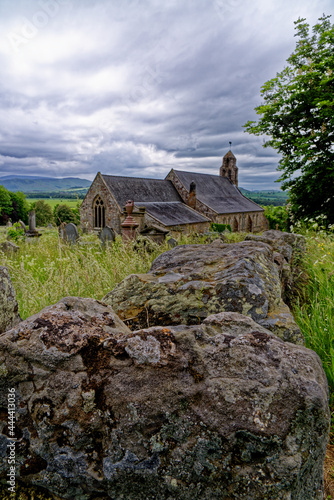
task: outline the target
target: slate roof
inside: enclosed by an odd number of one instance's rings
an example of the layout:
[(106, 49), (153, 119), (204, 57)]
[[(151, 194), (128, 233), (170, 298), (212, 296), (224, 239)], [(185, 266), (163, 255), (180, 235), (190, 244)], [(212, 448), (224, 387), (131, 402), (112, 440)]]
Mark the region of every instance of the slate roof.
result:
[(242, 212), (253, 212), (257, 211), (262, 212), (262, 208), (254, 202), (243, 196), (236, 186), (231, 183), (228, 178), (214, 175), (173, 170), (188, 192), (189, 190), (190, 184), (193, 180), (196, 185), (196, 191), (197, 199), (212, 209), (219, 214)]
[(189, 207), (179, 200), (175, 202), (135, 202), (135, 207), (145, 207), (148, 214), (152, 216), (161, 223), (166, 226), (171, 226), (195, 223), (210, 222), (210, 219), (207, 218)]
[(106, 175), (102, 175), (103, 178), (114, 197), (122, 210), (127, 200), (131, 200), (145, 202), (182, 202), (181, 198), (173, 185), (171, 181), (154, 179), (140, 178)]

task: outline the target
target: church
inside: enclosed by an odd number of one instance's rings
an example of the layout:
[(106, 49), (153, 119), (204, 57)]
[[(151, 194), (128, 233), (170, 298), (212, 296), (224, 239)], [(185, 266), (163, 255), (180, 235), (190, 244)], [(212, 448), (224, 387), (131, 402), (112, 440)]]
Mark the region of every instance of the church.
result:
[(209, 229), (211, 222), (230, 225), (233, 231), (256, 232), (268, 229), (268, 222), (264, 215), (264, 209), (244, 196), (238, 189), (238, 170), (235, 156), (229, 151), (224, 157), (218, 175), (182, 171), (172, 169), (164, 180), (107, 175), (98, 172), (83, 201), (80, 210), (81, 226), (89, 231), (97, 230), (107, 226), (111, 227), (116, 233), (121, 233), (121, 224), (125, 217), (124, 204), (129, 200), (133, 200), (134, 206), (133, 217), (138, 224), (138, 231), (145, 235), (153, 228), (163, 233), (174, 231), (187, 233), (192, 232), (205, 232)]

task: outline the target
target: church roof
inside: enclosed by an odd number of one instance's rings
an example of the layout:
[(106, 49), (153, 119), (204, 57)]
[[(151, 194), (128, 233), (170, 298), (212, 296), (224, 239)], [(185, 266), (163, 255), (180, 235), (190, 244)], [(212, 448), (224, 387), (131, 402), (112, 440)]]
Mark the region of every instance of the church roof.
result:
[(189, 207), (180, 201), (172, 202), (139, 202), (135, 201), (135, 207), (145, 207), (148, 214), (152, 216), (161, 223), (166, 226), (172, 226), (196, 223), (209, 222), (211, 220)]
[(134, 200), (135, 205), (137, 201), (146, 202), (182, 202), (181, 198), (173, 185), (171, 181), (154, 179), (140, 178), (106, 175), (102, 175), (103, 178), (109, 189), (115, 198), (121, 209), (124, 207), (127, 200)]
[(188, 192), (190, 184), (193, 180), (196, 185), (196, 193), (197, 199), (219, 214), (242, 212), (247, 212), (264, 211), (261, 207), (244, 196), (242, 194), (235, 185), (231, 183), (229, 179), (220, 176), (207, 174), (189, 172), (174, 170), (175, 173)]

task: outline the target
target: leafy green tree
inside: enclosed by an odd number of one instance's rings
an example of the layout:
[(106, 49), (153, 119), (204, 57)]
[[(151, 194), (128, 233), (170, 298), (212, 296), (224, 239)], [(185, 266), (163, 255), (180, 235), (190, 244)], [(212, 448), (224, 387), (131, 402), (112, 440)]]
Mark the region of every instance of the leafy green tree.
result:
[(12, 206), (11, 199), (9, 192), (4, 186), (0, 185), (0, 224), (6, 224), (9, 219), (11, 215), (13, 210)]
[(12, 206), (12, 210), (11, 217), (13, 222), (17, 222), (21, 220), (26, 223), (28, 222), (29, 205), (23, 192), (9, 192), (10, 197)]
[(278, 168), (282, 173), (279, 180), (283, 182), (282, 189), (290, 191), (291, 210), (297, 218), (319, 214), (325, 214), (329, 223), (334, 223), (334, 99), (334, 26), (330, 23), (329, 16), (323, 15), (311, 31), (304, 18), (295, 22), (298, 39), (295, 50), (287, 60), (288, 64), (284, 70), (262, 86), (261, 92), (264, 102), (254, 109), (260, 117), (258, 122), (250, 121), (245, 124), (246, 131), (259, 136), (268, 136), (263, 147), (273, 147), (281, 156)]
[(264, 210), (264, 214), (268, 220), (269, 224), (269, 229), (278, 229), (282, 231), (289, 231), (289, 214), (287, 206), (277, 206), (269, 205), (267, 206), (263, 206)]
[(50, 223), (52, 223), (54, 219), (53, 214), (52, 208), (51, 207), (48, 203), (43, 200), (38, 200), (32, 204), (32, 209), (35, 210), (36, 220), (36, 225), (39, 226), (45, 226)]
[(54, 218), (57, 225), (61, 225), (61, 222), (78, 224), (80, 221), (77, 216), (69, 206), (65, 204), (59, 204), (55, 206), (54, 211)]

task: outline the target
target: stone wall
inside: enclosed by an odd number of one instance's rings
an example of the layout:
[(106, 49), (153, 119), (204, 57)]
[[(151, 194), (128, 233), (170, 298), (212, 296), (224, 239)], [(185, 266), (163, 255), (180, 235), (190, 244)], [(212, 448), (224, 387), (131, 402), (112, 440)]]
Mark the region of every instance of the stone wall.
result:
[(121, 213), (117, 204), (106, 185), (100, 173), (98, 173), (91, 186), (80, 208), (80, 218), (82, 227), (91, 232), (94, 228), (94, 202), (98, 195), (101, 197), (104, 203), (105, 209), (105, 224), (114, 229), (117, 233), (121, 233)]
[(269, 225), (268, 221), (262, 212), (249, 212), (245, 213), (221, 214), (215, 216), (214, 222), (222, 224), (229, 224), (231, 227), (233, 232), (239, 231), (244, 232), (257, 232), (264, 231), (269, 229)]
[[(218, 240), (209, 245), (184, 245), (159, 255), (148, 275), (131, 275), (114, 289), (113, 307), (104, 302), (86, 298), (67, 297), (4, 332), (0, 338), (0, 483), (8, 488), (9, 454), (15, 447), (17, 483), (41, 487), (56, 498), (70, 500), (114, 499), (135, 500), (323, 500), (323, 465), (330, 426), (326, 377), (317, 354), (305, 347), (287, 307), (281, 309), (282, 289), (288, 269), (305, 246), (301, 236), (270, 231), (262, 236), (249, 235), (251, 241), (227, 245)], [(132, 318), (142, 308), (142, 328), (131, 331), (116, 314), (114, 307)], [(8, 423), (8, 395), (15, 391), (16, 418), (14, 442)], [(127, 300), (116, 300), (127, 288)]]

